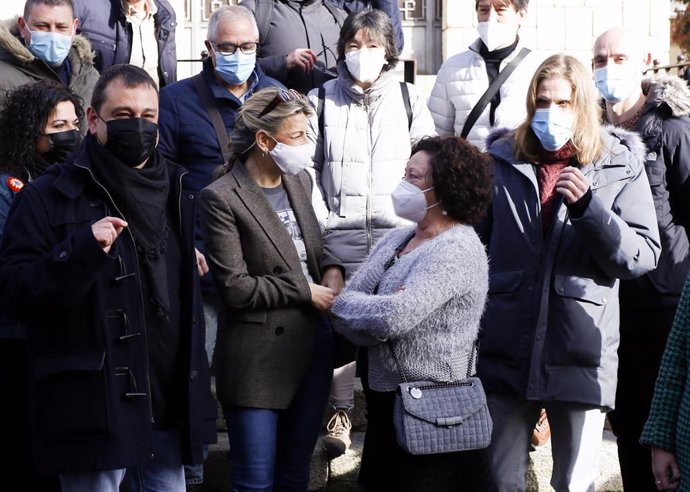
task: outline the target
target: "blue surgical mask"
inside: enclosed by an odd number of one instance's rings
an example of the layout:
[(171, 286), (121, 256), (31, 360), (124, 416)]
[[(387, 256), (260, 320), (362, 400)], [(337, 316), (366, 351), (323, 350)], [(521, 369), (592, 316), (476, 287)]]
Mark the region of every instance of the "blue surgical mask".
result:
[(617, 64), (610, 62), (607, 66), (594, 70), (595, 81), (597, 89), (601, 95), (607, 102), (616, 103), (624, 100), (633, 93), (636, 84), (640, 84), (637, 74), (638, 67), (631, 63)]
[(256, 53), (248, 54), (243, 53), (238, 48), (233, 55), (223, 55), (216, 52), (215, 67), (216, 71), (224, 81), (231, 85), (239, 85), (244, 83), (250, 76), (254, 70), (256, 61)]
[(572, 129), (574, 120), (574, 114), (570, 111), (555, 107), (546, 109), (536, 109), (530, 125), (535, 134), (540, 141), (544, 149), (551, 151), (555, 151), (563, 147), (572, 137), (573, 133)]
[(49, 65), (55, 67), (60, 66), (64, 61), (68, 55), (71, 48), (72, 40), (72, 36), (67, 36), (53, 32), (35, 31), (29, 31), (31, 39), (29, 46), (29, 50), (38, 58), (42, 60)]

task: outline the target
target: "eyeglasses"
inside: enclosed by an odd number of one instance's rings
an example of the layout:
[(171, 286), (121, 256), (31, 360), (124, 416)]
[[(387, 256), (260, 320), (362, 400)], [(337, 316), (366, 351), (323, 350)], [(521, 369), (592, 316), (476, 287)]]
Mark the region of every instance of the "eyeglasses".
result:
[(234, 55), (238, 48), (243, 54), (251, 54), (255, 53), (260, 45), (258, 42), (249, 42), (238, 45), (230, 43), (221, 43), (215, 45), (215, 51), (222, 55)]
[(293, 89), (286, 90), (280, 89), (275, 97), (261, 112), (258, 116), (259, 119), (272, 111), (281, 103), (297, 100), (303, 97), (299, 92)]

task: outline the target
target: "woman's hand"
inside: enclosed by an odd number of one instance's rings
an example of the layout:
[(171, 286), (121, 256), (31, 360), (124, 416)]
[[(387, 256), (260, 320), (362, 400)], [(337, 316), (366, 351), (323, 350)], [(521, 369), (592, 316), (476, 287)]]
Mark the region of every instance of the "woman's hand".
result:
[(344, 284), (344, 280), (341, 268), (335, 266), (331, 266), (325, 270), (322, 276), (321, 285), (332, 289), (334, 297), (335, 296), (339, 295), (343, 288)]
[(652, 465), (652, 470), (655, 477), (655, 482), (658, 490), (675, 490), (679, 486), (680, 476), (680, 471), (673, 453), (657, 447), (651, 447)]
[(310, 282), (309, 286), (311, 293), (311, 301), (313, 306), (320, 310), (325, 311), (329, 310), (334, 300), (335, 296), (333, 291), (331, 288), (311, 283)]

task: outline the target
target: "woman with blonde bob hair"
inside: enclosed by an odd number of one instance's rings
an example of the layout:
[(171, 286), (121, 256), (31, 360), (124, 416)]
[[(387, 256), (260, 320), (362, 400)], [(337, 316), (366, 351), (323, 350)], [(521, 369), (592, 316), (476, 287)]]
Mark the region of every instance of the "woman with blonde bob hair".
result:
[(233, 491), (262, 490), (307, 491), (311, 456), (318, 436), (330, 386), (333, 342), (330, 324), (322, 321), (322, 313), (329, 309), (334, 299), (333, 290), (320, 284), (325, 273), (343, 276), (341, 263), (325, 253), (321, 232), (310, 202), (312, 182), (305, 168), (311, 164), (315, 146), (307, 137), (308, 116), (312, 114), (311, 106), (304, 96), (294, 91), (267, 88), (257, 92), (242, 105), (230, 138), (232, 158), (219, 178), (200, 193), (200, 218), (207, 259), (219, 293), (219, 313), (218, 336), (214, 354), (217, 395), (227, 422), (233, 468)]
[(494, 426), (489, 458), (497, 491), (524, 490), (532, 430), (542, 407), (546, 409), (550, 423), (554, 467), (550, 481), (555, 490), (594, 490), (605, 413), (614, 407), (619, 335), (618, 292), (619, 280), (640, 276), (656, 267), (661, 247), (651, 192), (644, 168), (645, 149), (637, 135), (620, 129), (600, 127), (597, 99), (590, 72), (577, 59), (557, 54), (545, 60), (532, 78), (527, 99), (527, 118), (515, 131), (493, 134), (487, 151), (493, 157), (494, 185), (489, 219), (478, 229), (491, 259), (488, 303), (482, 321), (478, 373), (485, 387)]

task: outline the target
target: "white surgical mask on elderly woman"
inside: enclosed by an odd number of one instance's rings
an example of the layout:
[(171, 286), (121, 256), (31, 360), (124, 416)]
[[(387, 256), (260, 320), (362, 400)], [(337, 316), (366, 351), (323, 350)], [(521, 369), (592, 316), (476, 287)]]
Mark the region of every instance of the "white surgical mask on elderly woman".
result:
[(360, 48), (362, 49), (351, 51), (345, 53), (345, 63), (351, 75), (358, 81), (364, 83), (370, 83), (376, 80), (379, 76), (383, 67), (386, 62), (385, 48)]
[(284, 174), (289, 176), (293, 176), (305, 169), (311, 164), (313, 156), (315, 152), (315, 144), (310, 141), (304, 144), (296, 146), (289, 145), (279, 142), (272, 137), (276, 143), (275, 147), (269, 151), (274, 161)]
[(397, 187), (393, 191), (391, 196), (395, 213), (400, 217), (411, 221), (417, 223), (421, 222), (425, 217), (428, 209), (437, 206), (439, 202), (429, 206), (426, 203), (425, 192), (434, 189), (434, 186), (423, 190), (408, 181), (403, 179)]
[(532, 129), (544, 148), (549, 151), (555, 151), (561, 148), (572, 138), (573, 132), (572, 128), (574, 120), (574, 116), (572, 112), (558, 107), (552, 107), (543, 109), (536, 109), (530, 125)]

